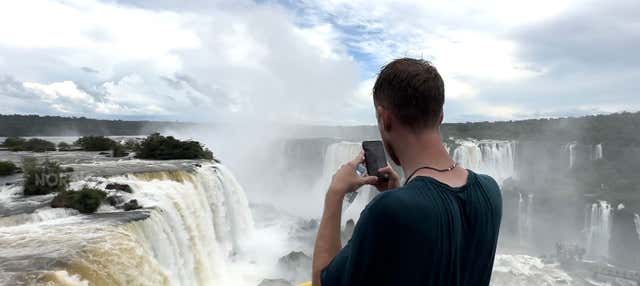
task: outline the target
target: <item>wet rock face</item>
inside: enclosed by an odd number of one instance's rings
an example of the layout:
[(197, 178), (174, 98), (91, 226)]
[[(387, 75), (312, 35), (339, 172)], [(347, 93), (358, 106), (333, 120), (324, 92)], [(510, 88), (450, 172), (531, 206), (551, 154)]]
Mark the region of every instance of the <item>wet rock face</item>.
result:
[(126, 211), (134, 210), (142, 208), (143, 207), (139, 205), (136, 199), (132, 199), (123, 205), (122, 208)]
[(279, 267), (286, 276), (284, 277), (291, 281), (307, 281), (311, 279), (312, 260), (311, 257), (300, 251), (293, 251), (288, 254), (280, 258), (278, 262)]
[(120, 205), (125, 202), (123, 197), (119, 195), (112, 195), (106, 198), (106, 202), (112, 206), (116, 207), (114, 206)]
[(293, 286), (293, 284), (286, 280), (282, 279), (264, 279), (257, 285), (260, 286)]
[(132, 193), (133, 191), (131, 187), (129, 185), (125, 184), (114, 183), (110, 183), (106, 185), (105, 189), (110, 190), (114, 190), (121, 191), (129, 193)]
[(640, 252), (630, 250), (635, 249), (639, 249), (640, 245), (640, 241), (638, 238), (638, 233), (636, 232), (634, 220), (634, 212), (627, 208), (623, 208), (614, 212), (611, 229), (611, 237), (609, 241), (610, 255), (610, 259), (616, 264), (614, 265), (633, 269), (633, 268), (640, 267)]

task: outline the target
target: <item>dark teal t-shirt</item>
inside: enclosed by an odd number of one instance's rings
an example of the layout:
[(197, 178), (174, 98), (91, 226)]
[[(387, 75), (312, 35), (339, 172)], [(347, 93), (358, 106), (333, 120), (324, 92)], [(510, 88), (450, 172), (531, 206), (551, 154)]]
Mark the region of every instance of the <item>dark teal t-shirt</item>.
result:
[(499, 187), (494, 179), (486, 175), (477, 174), (469, 170), (467, 185), (457, 188), (453, 188), (430, 177), (419, 176), (401, 188), (379, 194), (362, 212), (350, 241), (321, 273), (322, 286), (423, 285), (444, 285), (448, 286), (469, 285), (489, 285), (496, 248), (502, 212), (502, 199)]

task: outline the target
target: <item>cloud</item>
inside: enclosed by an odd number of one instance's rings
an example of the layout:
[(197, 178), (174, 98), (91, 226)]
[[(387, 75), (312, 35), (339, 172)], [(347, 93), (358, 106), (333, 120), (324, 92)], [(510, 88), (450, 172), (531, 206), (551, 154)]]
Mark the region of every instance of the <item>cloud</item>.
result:
[(444, 76), (447, 95), (446, 118), (448, 122), (528, 118), (544, 116), (575, 115), (637, 109), (640, 104), (636, 80), (640, 74), (640, 55), (630, 52), (640, 48), (637, 3), (630, 0), (602, 2), (577, 0), (531, 1), (395, 1), (380, 0), (330, 1), (136, 1), (45, 1), (26, 0), (0, 3), (0, 98), (7, 102), (0, 112), (47, 113), (116, 118), (124, 116), (194, 121), (219, 121), (250, 120), (322, 124), (353, 124), (374, 123), (370, 89), (379, 68), (392, 59), (405, 56), (422, 57), (433, 62)]
[(637, 1), (598, 2), (594, 1), (450, 1), (446, 2), (422, 1), (304, 1), (300, 4), (291, 4), (300, 16), (300, 21), (325, 22), (334, 23), (351, 53), (365, 68), (365, 80), (374, 77), (379, 67), (391, 59), (405, 56), (426, 58), (434, 63), (443, 75), (447, 93), (446, 120), (452, 122), (463, 121), (517, 119), (545, 116), (579, 115), (627, 110), (637, 110), (638, 86), (633, 78), (638, 76), (638, 56), (627, 52), (638, 48)]
[[(4, 4), (1, 10), (0, 31), (0, 72), (26, 83), (29, 92), (36, 95), (39, 101), (51, 107), (51, 112), (115, 117), (134, 114), (152, 117), (165, 116), (173, 119), (194, 121), (243, 119), (303, 123), (336, 123), (339, 115), (349, 117), (351, 99), (358, 87), (359, 67), (338, 40), (331, 24), (300, 26), (294, 24), (288, 11), (277, 5), (261, 5), (251, 2), (208, 4), (181, 7), (167, 2), (151, 7), (136, 2), (106, 3), (91, 1), (70, 1), (66, 2), (44, 1), (37, 3), (46, 13), (32, 12), (28, 8), (36, 3), (26, 2)], [(34, 22), (14, 15), (31, 15), (39, 20)], [(21, 26), (18, 30), (7, 28), (10, 21), (13, 26)], [(13, 55), (19, 55), (22, 61), (14, 60)], [(47, 60), (38, 62), (29, 58)]]

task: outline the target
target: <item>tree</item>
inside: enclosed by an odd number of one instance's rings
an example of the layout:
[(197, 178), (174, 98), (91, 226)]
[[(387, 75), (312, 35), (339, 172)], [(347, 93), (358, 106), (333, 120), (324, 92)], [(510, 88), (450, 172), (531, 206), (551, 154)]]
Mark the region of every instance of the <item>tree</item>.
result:
[(28, 140), (23, 144), (23, 149), (26, 151), (41, 152), (50, 151), (54, 151), (56, 150), (55, 145), (54, 143), (41, 139), (37, 138), (33, 138)]
[(102, 190), (91, 188), (85, 186), (80, 191), (70, 191), (66, 190), (59, 193), (54, 198), (51, 203), (51, 207), (56, 208), (71, 208), (77, 210), (82, 213), (94, 213), (106, 198), (106, 193)]
[(13, 162), (9, 161), (0, 161), (0, 176), (7, 176), (15, 173), (18, 169), (18, 168)]
[(83, 136), (76, 141), (75, 144), (81, 146), (83, 150), (88, 151), (104, 151), (111, 150), (116, 143), (115, 141), (109, 138), (102, 136)]
[(68, 143), (64, 142), (60, 142), (58, 145), (58, 150), (61, 151), (68, 151), (72, 148), (71, 147)]
[(23, 159), (24, 183), (24, 195), (43, 195), (55, 192), (65, 191), (69, 184), (69, 177), (61, 174), (65, 172), (58, 162), (46, 160), (40, 164), (38, 164), (35, 158), (30, 157)]
[(170, 136), (166, 137), (162, 136), (158, 133), (154, 133), (146, 138), (140, 145), (140, 148), (136, 154), (136, 158), (147, 159), (169, 160), (172, 159), (214, 159), (212, 152), (205, 148), (198, 141), (182, 141)]

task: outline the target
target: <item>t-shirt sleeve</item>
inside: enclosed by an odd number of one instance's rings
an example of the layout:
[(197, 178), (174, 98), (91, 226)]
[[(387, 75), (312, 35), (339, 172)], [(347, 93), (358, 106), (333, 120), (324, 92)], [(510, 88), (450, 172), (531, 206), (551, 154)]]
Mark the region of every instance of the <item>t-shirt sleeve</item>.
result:
[(351, 239), (347, 244), (321, 273), (321, 280), (322, 286), (351, 286), (368, 284), (368, 281), (376, 281), (376, 276), (382, 269), (382, 259), (385, 247), (381, 247), (387, 239), (384, 232), (386, 220), (379, 219), (381, 210), (373, 201), (362, 213), (356, 225)]

